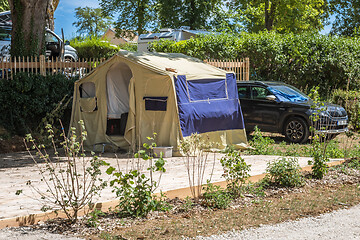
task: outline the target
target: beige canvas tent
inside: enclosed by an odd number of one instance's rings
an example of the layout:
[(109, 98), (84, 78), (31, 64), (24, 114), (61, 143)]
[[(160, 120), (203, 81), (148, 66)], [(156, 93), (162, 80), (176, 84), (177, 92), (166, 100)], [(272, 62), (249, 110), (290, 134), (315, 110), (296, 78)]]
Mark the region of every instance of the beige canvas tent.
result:
[(173, 146), (176, 153), (179, 141), (195, 132), (209, 137), (210, 141), (216, 142), (222, 148), (229, 144), (245, 147), (247, 143), (242, 114), (237, 94), (235, 74), (227, 72), (204, 63), (197, 59), (181, 54), (149, 53), (135, 53), (124, 51), (120, 51), (85, 77), (75, 82), (71, 126), (79, 128), (78, 121), (83, 119), (88, 135), (85, 145), (90, 149), (103, 144), (111, 144), (124, 149), (134, 149), (147, 141), (147, 137), (157, 133), (156, 142), (158, 146)]

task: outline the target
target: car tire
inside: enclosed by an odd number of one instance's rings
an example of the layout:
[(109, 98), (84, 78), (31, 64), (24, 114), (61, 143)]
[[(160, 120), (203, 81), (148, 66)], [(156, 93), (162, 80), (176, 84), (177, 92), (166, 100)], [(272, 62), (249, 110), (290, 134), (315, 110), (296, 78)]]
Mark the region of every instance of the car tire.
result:
[(303, 143), (307, 141), (309, 137), (309, 127), (305, 120), (301, 118), (297, 117), (291, 117), (285, 122), (284, 129), (284, 134), (287, 141), (294, 143)]

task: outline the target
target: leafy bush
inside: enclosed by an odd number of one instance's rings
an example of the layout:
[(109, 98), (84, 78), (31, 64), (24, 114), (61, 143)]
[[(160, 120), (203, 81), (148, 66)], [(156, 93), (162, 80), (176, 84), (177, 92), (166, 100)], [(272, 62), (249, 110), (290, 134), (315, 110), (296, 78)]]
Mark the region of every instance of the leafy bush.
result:
[(115, 54), (120, 50), (120, 47), (113, 45), (106, 40), (96, 37), (88, 37), (84, 39), (79, 38), (81, 39), (74, 38), (76, 39), (71, 40), (70, 44), (77, 50), (79, 58), (107, 58), (111, 57)]
[(249, 141), (250, 146), (254, 148), (250, 150), (251, 154), (260, 155), (271, 155), (276, 153), (274, 148), (272, 144), (276, 143), (275, 142), (274, 140), (268, 137), (264, 137), (260, 129), (256, 126), (255, 125), (254, 133), (252, 138), (251, 141)]
[[(134, 155), (138, 160), (137, 166), (144, 165), (139, 162), (142, 160), (149, 161), (149, 167), (147, 168), (150, 177), (148, 177), (143, 173), (141, 173), (141, 169), (133, 169), (126, 173), (118, 171), (113, 167), (109, 167), (106, 172), (116, 178), (110, 181), (110, 186), (114, 187), (114, 191), (119, 199), (118, 209), (120, 216), (145, 217), (152, 211), (165, 211), (169, 209), (169, 205), (164, 200), (164, 194), (157, 198), (154, 194), (155, 189), (156, 189), (161, 178), (161, 174), (166, 171), (164, 167), (166, 161), (160, 156), (154, 163), (153, 157), (145, 151), (148, 150), (152, 150), (157, 145), (154, 143), (150, 144), (144, 143), (143, 146), (146, 150), (141, 150), (140, 150)], [(155, 172), (159, 172), (160, 176), (158, 181), (153, 181), (153, 175)], [(154, 140), (154, 138), (148, 137), (149, 140)]]
[(205, 191), (203, 194), (204, 203), (207, 207), (221, 209), (226, 209), (229, 205), (231, 202), (231, 198), (229, 194), (219, 186), (213, 184), (208, 181), (207, 180), (207, 184), (203, 187), (204, 192)]
[[(22, 72), (16, 74), (12, 80), (2, 79), (0, 82), (0, 113), (0, 125), (13, 134), (24, 135), (29, 132), (34, 132), (38, 127), (40, 122), (46, 117), (53, 119), (49, 123), (55, 124), (58, 122), (56, 118), (62, 119), (66, 123), (70, 122), (71, 106), (71, 100), (73, 93), (73, 87), (75, 79), (69, 79), (65, 76), (61, 74), (45, 76), (42, 76), (38, 74), (26, 73)], [(44, 120), (46, 123), (47, 119)]]
[(179, 42), (167, 41), (156, 41), (152, 43), (152, 47), (155, 51), (162, 52), (176, 52), (185, 54), (202, 59), (214, 58), (217, 59), (237, 59), (245, 57), (250, 57), (250, 72), (251, 80), (264, 80), (281, 81), (295, 86), (306, 91), (312, 87), (319, 85), (321, 96), (330, 96), (332, 91), (339, 88), (346, 89), (349, 81), (349, 89), (356, 90), (360, 89), (360, 72), (358, 71), (360, 64), (360, 38), (351, 38), (335, 36), (329, 36), (313, 33), (308, 33), (299, 35), (291, 34), (281, 34), (273, 32), (262, 32), (260, 33), (243, 33), (237, 36), (225, 34), (213, 35), (208, 35)]
[(222, 157), (220, 161), (222, 166), (224, 170), (224, 174), (223, 175), (225, 178), (227, 182), (227, 189), (235, 196), (240, 196), (242, 187), (245, 182), (250, 176), (249, 172), (250, 170), (250, 166), (252, 165), (248, 165), (243, 158), (241, 158), (239, 151), (235, 151), (232, 147), (227, 147), (225, 157)]
[(120, 44), (119, 47), (121, 49), (133, 52), (136, 52), (137, 50), (137, 44), (135, 43), (136, 44), (132, 43), (123, 43), (125, 44)]
[(349, 118), (349, 122), (353, 128), (357, 131), (360, 130), (360, 92), (358, 91), (347, 91), (339, 89), (336, 89), (333, 93), (333, 102), (338, 104), (344, 107), (348, 114)]
[(93, 210), (93, 211), (87, 214), (86, 225), (88, 227), (94, 227), (94, 228), (98, 226), (99, 221), (99, 217), (102, 217), (106, 215), (105, 213), (100, 210), (96, 209)]
[(303, 185), (303, 180), (297, 158), (290, 158), (283, 157), (278, 159), (267, 164), (266, 173), (267, 173), (264, 181), (270, 184), (274, 184), (285, 187), (295, 187)]

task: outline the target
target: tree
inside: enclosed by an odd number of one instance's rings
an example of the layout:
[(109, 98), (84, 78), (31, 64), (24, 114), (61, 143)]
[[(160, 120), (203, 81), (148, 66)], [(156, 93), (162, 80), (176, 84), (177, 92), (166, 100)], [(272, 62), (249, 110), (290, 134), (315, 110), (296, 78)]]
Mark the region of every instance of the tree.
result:
[(118, 13), (118, 18), (115, 22), (115, 30), (118, 36), (124, 36), (132, 38), (143, 33), (147, 32), (147, 29), (152, 27), (154, 18), (154, 0), (100, 0), (100, 5), (105, 15), (112, 16)]
[(332, 13), (335, 15), (335, 20), (332, 25), (331, 34), (336, 34), (348, 36), (352, 36), (358, 33), (360, 29), (360, 0), (332, 0), (330, 3)]
[(0, 12), (6, 11), (10, 10), (10, 6), (9, 5), (8, 0), (0, 0)]
[(182, 26), (188, 26), (192, 29), (208, 29), (212, 28), (211, 20), (221, 15), (215, 15), (221, 11), (222, 1), (220, 0), (158, 0), (156, 7), (156, 11), (159, 22), (158, 23), (161, 28), (165, 27), (178, 28)]
[(47, 27), (52, 30), (54, 30), (54, 13), (59, 3), (59, 0), (49, 0), (49, 3), (47, 8), (46, 23), (46, 27)]
[(323, 29), (324, 23), (328, 16), (328, 5), (327, 0), (234, 0), (231, 5), (232, 8), (241, 13), (241, 20), (244, 24), (246, 29), (251, 32), (256, 32), (264, 30), (272, 31), (273, 30), (280, 32), (288, 32), (299, 33), (307, 31), (317, 31)]
[(44, 52), (45, 32), (47, 10), (48, 6), (52, 0), (9, 0), (9, 2), (12, 18), (12, 28), (11, 51), (11, 56), (30, 56), (39, 55)]
[(77, 7), (79, 8), (75, 8), (75, 16), (78, 20), (72, 24), (78, 28), (77, 32), (81, 34), (86, 34), (92, 36), (99, 36), (101, 32), (105, 31), (106, 29), (110, 24), (111, 18), (108, 16), (103, 16), (101, 8), (93, 8), (87, 7), (81, 8), (83, 7)]

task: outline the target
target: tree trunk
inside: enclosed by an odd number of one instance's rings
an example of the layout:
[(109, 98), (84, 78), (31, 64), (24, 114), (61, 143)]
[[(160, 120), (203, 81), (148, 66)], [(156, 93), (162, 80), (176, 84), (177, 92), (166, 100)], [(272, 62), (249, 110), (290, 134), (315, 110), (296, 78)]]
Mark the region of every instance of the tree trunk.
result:
[(273, 29), (274, 21), (275, 17), (276, 3), (272, 1), (271, 3), (270, 0), (265, 0), (265, 29), (268, 29), (266, 30), (271, 31)]
[(48, 0), (49, 2), (47, 9), (46, 20), (46, 27), (53, 31), (54, 31), (54, 13), (59, 3), (59, 0)]
[(39, 55), (44, 54), (45, 48), (45, 34), (46, 18), (48, 5), (50, 0), (9, 0), (12, 18), (12, 28), (11, 51), (11, 56), (35, 56)]

